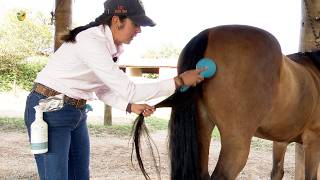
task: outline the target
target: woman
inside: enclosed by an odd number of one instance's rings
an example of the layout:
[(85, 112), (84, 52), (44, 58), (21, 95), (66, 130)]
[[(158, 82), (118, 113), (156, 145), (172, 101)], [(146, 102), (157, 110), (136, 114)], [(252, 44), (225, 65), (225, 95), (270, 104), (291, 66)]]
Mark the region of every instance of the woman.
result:
[(93, 99), (94, 94), (105, 103), (115, 108), (132, 112), (146, 116), (150, 116), (154, 111), (154, 107), (144, 104), (137, 104), (137, 102), (171, 94), (182, 85), (193, 86), (202, 81), (203, 77), (199, 75), (203, 69), (191, 70), (171, 79), (163, 80), (156, 83), (146, 84), (134, 84), (119, 68), (115, 61), (122, 51), (122, 44), (129, 44), (136, 35), (141, 32), (140, 26), (154, 26), (155, 24), (151, 19), (146, 16), (143, 6), (140, 0), (109, 0), (104, 3), (105, 9), (104, 13), (93, 22), (87, 25), (76, 28), (67, 35), (62, 38), (65, 42), (62, 45), (51, 57), (47, 65), (37, 76), (34, 87), (27, 99), (25, 114), (25, 122), (30, 136), (30, 125), (34, 121), (35, 115), (34, 106), (38, 105), (40, 99), (42, 99), (59, 94), (65, 94), (64, 107), (58, 111), (44, 113), (44, 119), (48, 124), (48, 143), (49, 149), (47, 153), (35, 155), (39, 175), (41, 179), (89, 179), (89, 139), (86, 121), (87, 116), (84, 107), (87, 100)]

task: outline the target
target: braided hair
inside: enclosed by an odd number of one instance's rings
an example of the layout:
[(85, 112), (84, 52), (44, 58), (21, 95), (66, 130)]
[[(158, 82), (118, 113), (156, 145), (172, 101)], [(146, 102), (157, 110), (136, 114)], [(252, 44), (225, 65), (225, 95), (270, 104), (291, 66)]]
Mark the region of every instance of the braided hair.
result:
[[(75, 43), (76, 41), (76, 37), (79, 32), (80, 34), (80, 32), (88, 29), (94, 27), (101, 25), (101, 24), (105, 26), (106, 25), (111, 26), (111, 23), (112, 17), (115, 15), (111, 14), (103, 13), (93, 21), (86, 25), (77, 27), (72, 30), (70, 30), (68, 34), (62, 36), (61, 39), (62, 40), (65, 42)], [(126, 17), (127, 19), (127, 16), (119, 16), (120, 21), (123, 22)]]

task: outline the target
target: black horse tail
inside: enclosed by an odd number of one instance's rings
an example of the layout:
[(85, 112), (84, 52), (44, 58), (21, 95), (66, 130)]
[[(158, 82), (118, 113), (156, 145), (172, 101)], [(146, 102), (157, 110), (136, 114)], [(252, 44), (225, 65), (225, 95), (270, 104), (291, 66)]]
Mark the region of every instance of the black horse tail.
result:
[[(131, 133), (132, 140), (131, 164), (132, 163), (133, 165), (133, 152), (135, 149), (136, 156), (140, 170), (141, 170), (144, 176), (147, 180), (151, 179), (144, 167), (144, 165), (142, 161), (140, 143), (141, 143), (141, 139), (143, 134), (146, 135), (146, 140), (147, 144), (152, 156), (156, 170), (159, 179), (161, 179), (160, 164), (160, 158), (158, 150), (155, 144), (151, 138), (149, 134), (149, 132), (145, 124), (144, 117), (141, 113), (134, 121)], [(155, 105), (155, 108), (166, 107), (172, 107), (172, 100), (174, 96), (174, 93), (173, 95), (159, 103)], [(157, 164), (157, 158), (155, 157), (154, 148), (152, 147), (155, 147), (157, 154), (159, 164), (158, 162)]]
[[(161, 107), (172, 107), (172, 110), (169, 125), (169, 153), (171, 161), (171, 180), (197, 180), (200, 178), (198, 146), (196, 112), (196, 97), (201, 95), (201, 83), (195, 88), (191, 87), (185, 92), (181, 92), (178, 90), (172, 95), (155, 106), (156, 108)], [(181, 52), (178, 63), (178, 74), (180, 74), (187, 70), (195, 69), (197, 61), (204, 57), (208, 41), (208, 29), (200, 33), (191, 39)], [(145, 169), (141, 158), (140, 149), (140, 139), (142, 131), (147, 132), (146, 126), (144, 124), (144, 119), (142, 115), (139, 115), (135, 121), (132, 131), (133, 141), (134, 139), (132, 152), (135, 147), (135, 150), (139, 166), (146, 179), (150, 179)], [(157, 168), (158, 177), (160, 177), (160, 171), (158, 165)], [(153, 154), (152, 146), (150, 148)]]

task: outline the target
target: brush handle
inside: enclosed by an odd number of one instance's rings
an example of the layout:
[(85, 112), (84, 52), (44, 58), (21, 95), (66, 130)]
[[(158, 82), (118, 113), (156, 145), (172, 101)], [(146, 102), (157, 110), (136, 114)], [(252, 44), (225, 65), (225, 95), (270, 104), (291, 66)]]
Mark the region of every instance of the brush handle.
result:
[(188, 90), (189, 86), (184, 85), (182, 86), (181, 86), (179, 90), (181, 91), (179, 92), (184, 92)]

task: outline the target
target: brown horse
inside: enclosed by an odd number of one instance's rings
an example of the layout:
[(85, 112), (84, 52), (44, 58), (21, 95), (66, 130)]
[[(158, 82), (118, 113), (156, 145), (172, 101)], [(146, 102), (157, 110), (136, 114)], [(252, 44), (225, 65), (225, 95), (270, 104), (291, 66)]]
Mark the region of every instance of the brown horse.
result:
[[(275, 37), (264, 30), (255, 27), (239, 25), (220, 26), (205, 30), (190, 40), (181, 53), (178, 62), (178, 74), (195, 67), (197, 61), (204, 57), (213, 59), (217, 66), (217, 71), (214, 77), (207, 79), (200, 85), (185, 92), (177, 92), (156, 106), (161, 107), (168, 106), (172, 107), (170, 122), (169, 150), (171, 159), (171, 180), (197, 180), (201, 179), (230, 180), (235, 179), (245, 165), (249, 154), (251, 140), (253, 136), (281, 143), (274, 146), (275, 152), (272, 179), (281, 179), (283, 175), (282, 161), (287, 144), (291, 142), (302, 143), (305, 153), (305, 180), (316, 179), (318, 166), (320, 158), (320, 120), (319, 97), (320, 74), (316, 67), (309, 57), (302, 55), (292, 56), (295, 61), (282, 54), (280, 46)], [(213, 172), (210, 177), (208, 169), (208, 157), (212, 131), (216, 125), (221, 135), (221, 149), (218, 161)], [(139, 138), (143, 122), (143, 117), (139, 116), (135, 129), (136, 150), (139, 154)], [(140, 166), (145, 175), (141, 159), (139, 159)]]

